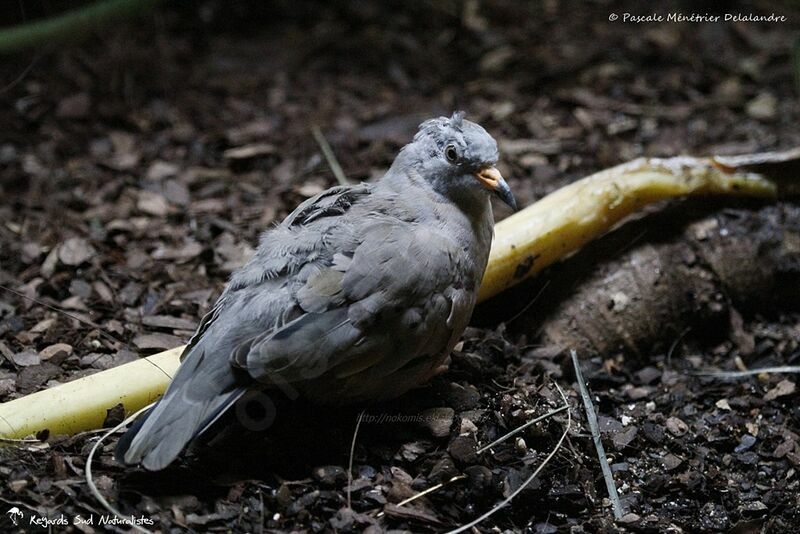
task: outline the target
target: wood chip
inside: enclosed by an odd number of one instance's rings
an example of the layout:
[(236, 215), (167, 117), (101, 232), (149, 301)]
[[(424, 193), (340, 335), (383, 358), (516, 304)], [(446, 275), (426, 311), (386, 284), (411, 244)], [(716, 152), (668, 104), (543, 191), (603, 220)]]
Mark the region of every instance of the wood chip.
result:
[(676, 417), (671, 417), (667, 419), (666, 424), (667, 430), (672, 434), (676, 436), (682, 436), (688, 432), (688, 427), (686, 423), (680, 419)]
[(70, 345), (65, 343), (57, 343), (44, 348), (39, 354), (42, 360), (62, 360), (72, 354), (74, 348)]
[(440, 520), (431, 514), (410, 506), (400, 506), (390, 503), (385, 505), (383, 510), (386, 515), (392, 517), (429, 523), (440, 524)]
[(428, 429), (434, 437), (442, 438), (449, 435), (455, 413), (453, 409), (448, 407), (439, 407), (435, 408), (431, 408), (422, 412), (419, 416), (419, 425)]
[(12, 359), (15, 364), (21, 367), (27, 367), (36, 365), (40, 364), (41, 360), (40, 355), (33, 351), (23, 351), (12, 356)]
[(156, 315), (152, 316), (146, 316), (142, 318), (142, 324), (149, 327), (158, 328), (164, 328), (188, 330), (195, 330), (197, 323), (196, 321), (167, 315)]
[(134, 337), (133, 343), (139, 348), (145, 350), (158, 349), (166, 350), (180, 345), (183, 341), (178, 337), (166, 334), (158, 333), (152, 334), (145, 334)]
[(80, 238), (70, 238), (63, 242), (58, 249), (58, 259), (64, 264), (70, 266), (77, 266), (87, 261), (95, 255), (96, 251), (89, 243), (86, 239)]
[(767, 392), (763, 397), (765, 401), (770, 401), (774, 400), (779, 397), (790, 395), (794, 393), (796, 389), (796, 385), (793, 381), (786, 379), (779, 381), (776, 387)]
[(227, 150), (223, 153), (223, 157), (230, 160), (243, 160), (250, 159), (266, 155), (275, 154), (277, 150), (274, 145), (266, 143), (255, 143), (253, 144), (245, 145), (240, 147), (232, 148)]
[(141, 211), (147, 214), (157, 216), (166, 216), (170, 211), (170, 206), (166, 198), (160, 194), (148, 191), (140, 191), (139, 198), (137, 204), (137, 208)]

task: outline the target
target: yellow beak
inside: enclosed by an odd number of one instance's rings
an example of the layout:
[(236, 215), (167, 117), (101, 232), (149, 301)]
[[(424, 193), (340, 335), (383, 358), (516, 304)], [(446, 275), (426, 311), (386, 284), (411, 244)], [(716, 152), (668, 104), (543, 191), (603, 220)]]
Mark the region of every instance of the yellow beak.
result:
[(515, 211), (517, 210), (516, 201), (508, 185), (498, 170), (494, 167), (487, 167), (482, 169), (473, 176), (486, 188), (495, 193), (501, 200)]

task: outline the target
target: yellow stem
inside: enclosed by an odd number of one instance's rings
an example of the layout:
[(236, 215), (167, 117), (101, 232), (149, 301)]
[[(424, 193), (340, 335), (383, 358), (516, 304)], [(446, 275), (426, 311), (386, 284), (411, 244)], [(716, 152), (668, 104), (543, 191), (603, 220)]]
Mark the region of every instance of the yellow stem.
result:
[(102, 428), (109, 409), (121, 403), (124, 407), (126, 414), (131, 414), (156, 400), (167, 387), (178, 366), (182, 346), (167, 351), (19, 398), (0, 405), (0, 438), (14, 438), (28, 436), (48, 428), (50, 435), (70, 435), (86, 430)]
[(487, 299), (573, 253), (589, 242), (604, 234), (620, 220), (647, 205), (666, 199), (686, 196), (720, 194), (768, 198), (776, 197), (777, 185), (763, 176), (747, 173), (728, 173), (713, 165), (709, 158), (676, 157), (668, 159), (643, 158), (605, 170), (563, 187), (497, 224), (487, 269), (480, 288), (479, 301)]

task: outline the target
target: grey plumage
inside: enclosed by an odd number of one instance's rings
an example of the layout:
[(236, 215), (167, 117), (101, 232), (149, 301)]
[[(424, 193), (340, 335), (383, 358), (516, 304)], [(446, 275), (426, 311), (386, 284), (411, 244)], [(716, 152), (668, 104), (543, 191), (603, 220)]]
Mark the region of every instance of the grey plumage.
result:
[(347, 403), (394, 397), (427, 380), (442, 365), (468, 323), (488, 258), (494, 224), (489, 199), (492, 192), (514, 205), (508, 187), (493, 167), (498, 158), (496, 142), (484, 129), (456, 114), (423, 122), (412, 143), (403, 148), (386, 175), (376, 183), (334, 187), (302, 203), (279, 226), (264, 233), (254, 258), (234, 275), (212, 311), (204, 319), (183, 355), (183, 362), (161, 402), (120, 440), (117, 453), (122, 462), (157, 470), (171, 463), (187, 443), (250, 388), (286, 388), (316, 403)]

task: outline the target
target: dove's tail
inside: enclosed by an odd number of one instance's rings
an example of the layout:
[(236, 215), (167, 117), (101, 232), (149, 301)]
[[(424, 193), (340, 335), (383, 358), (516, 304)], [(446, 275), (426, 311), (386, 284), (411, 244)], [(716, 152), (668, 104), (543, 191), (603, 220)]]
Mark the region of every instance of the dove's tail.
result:
[(210, 368), (200, 368), (199, 364), (204, 360), (203, 355), (195, 352), (185, 359), (162, 399), (133, 425), (118, 442), (115, 454), (118, 461), (127, 464), (141, 464), (148, 470), (161, 470), (171, 463), (191, 440), (200, 434), (245, 393), (245, 389), (238, 383), (230, 367)]

